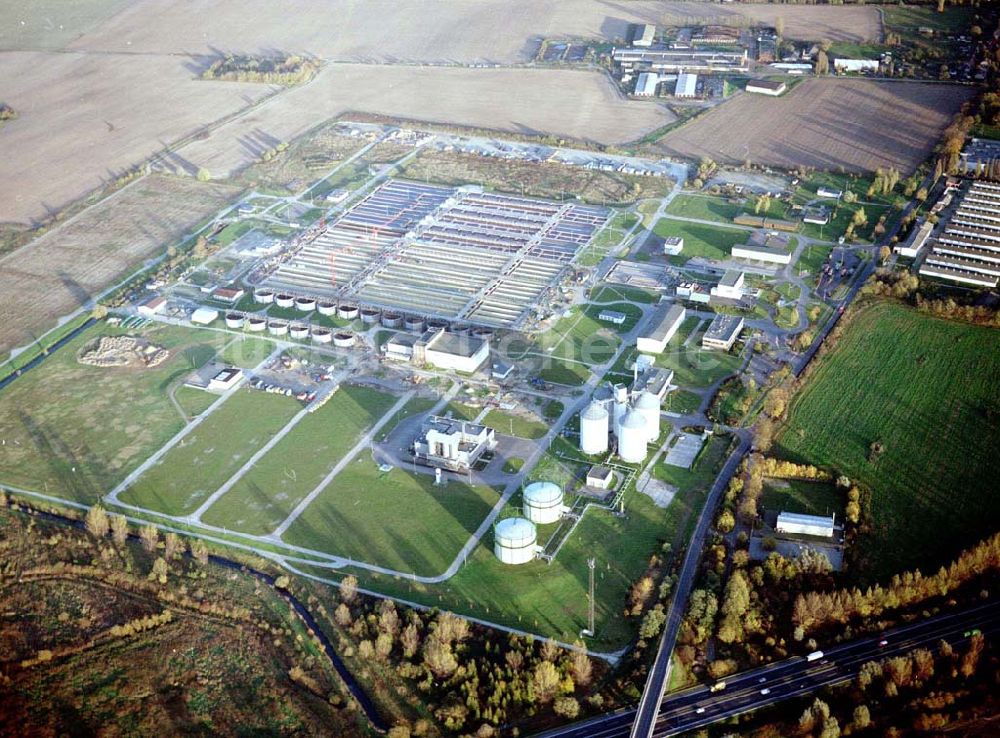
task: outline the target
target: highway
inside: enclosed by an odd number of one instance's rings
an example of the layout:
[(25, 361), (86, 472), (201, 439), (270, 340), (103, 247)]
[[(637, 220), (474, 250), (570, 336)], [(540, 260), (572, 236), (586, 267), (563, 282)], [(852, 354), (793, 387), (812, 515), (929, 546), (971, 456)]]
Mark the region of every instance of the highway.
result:
[[(665, 695), (651, 732), (656, 738), (674, 735), (699, 728), (730, 717), (762, 708), (797, 696), (814, 693), (823, 686), (849, 681), (856, 676), (864, 663), (905, 653), (919, 647), (934, 648), (942, 638), (957, 647), (969, 639), (963, 634), (977, 628), (987, 635), (1000, 631), (1000, 600), (966, 610), (945, 614), (826, 649), (822, 659), (808, 663), (804, 657), (796, 657), (725, 678), (725, 690), (713, 693), (704, 685)], [(539, 734), (538, 738), (626, 738), (636, 717), (636, 708), (627, 708), (603, 716)], [(889, 642), (883, 648), (879, 644), (883, 639)], [(766, 688), (769, 694), (760, 694)]]
[(700, 514), (693, 534), (689, 543), (667, 612), (666, 621), (652, 669), (649, 674), (639, 705), (631, 735), (646, 738), (652, 734), (661, 702), (669, 677), (671, 657), (693, 584), (696, 578), (703, 545), (721, 497), (742, 458), (750, 448), (749, 434), (741, 431), (737, 447), (729, 457), (715, 480)]

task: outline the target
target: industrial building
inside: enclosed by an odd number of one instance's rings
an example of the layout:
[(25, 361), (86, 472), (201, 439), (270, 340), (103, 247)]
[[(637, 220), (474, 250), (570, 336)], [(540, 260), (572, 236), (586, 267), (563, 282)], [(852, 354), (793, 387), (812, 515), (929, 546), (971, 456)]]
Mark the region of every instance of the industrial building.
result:
[(635, 96), (655, 96), (659, 82), (659, 75), (655, 73), (644, 73), (638, 75), (634, 92)]
[(789, 534), (808, 535), (831, 538), (835, 535), (835, 519), (831, 517), (800, 514), (795, 513), (781, 512), (778, 516), (775, 528), (776, 532)]
[(750, 93), (762, 94), (772, 96), (779, 96), (784, 93), (787, 89), (786, 83), (782, 81), (762, 80), (752, 80), (746, 83), (745, 90)]
[(648, 367), (635, 378), (631, 389), (634, 396), (644, 392), (654, 395), (660, 402), (664, 399), (670, 387), (674, 374), (673, 370), (656, 367)]
[(664, 239), (663, 249), (664, 255), (673, 256), (679, 255), (682, 251), (684, 246), (684, 241), (683, 237), (675, 236), (669, 236)]
[(539, 550), (537, 543), (537, 529), (531, 521), (521, 517), (514, 517), (501, 520), (494, 526), (494, 552), (497, 559), (504, 564), (519, 565), (532, 561)]
[(523, 512), (526, 519), (535, 524), (549, 524), (557, 522), (567, 509), (563, 504), (563, 490), (556, 484), (551, 482), (539, 481), (527, 485), (523, 491)]
[(530, 198), (483, 192), (474, 187), (450, 188), (391, 179), (368, 194), (321, 230), (297, 244), (295, 253), (277, 262), (261, 286), (268, 291), (328, 301), (348, 301), (352, 306), (385, 308), (441, 320), (458, 320), (477, 325), (518, 328), (549, 289), (559, 283), (577, 254), (609, 217), (608, 209), (572, 201), (560, 203)]
[(774, 264), (785, 265), (790, 264), (792, 255), (791, 251), (750, 243), (732, 246), (731, 253), (733, 258), (742, 259), (755, 262), (762, 262)]
[(489, 340), (475, 335), (460, 335), (440, 329), (426, 332), (414, 346), (415, 360), (419, 363), (423, 362), (437, 367), (467, 373), (474, 373), (489, 359)]
[(425, 422), (413, 445), (413, 456), (416, 461), (429, 466), (463, 472), (468, 472), (483, 454), (496, 448), (497, 443), (494, 429), (478, 424), (431, 415)]
[(656, 26), (651, 24), (632, 24), (629, 30), (629, 42), (633, 47), (648, 48), (654, 43), (656, 35)]
[(696, 96), (697, 82), (697, 75), (692, 73), (679, 73), (677, 78), (674, 95), (681, 98), (692, 98)]
[(717, 314), (703, 336), (702, 345), (703, 349), (709, 349), (729, 351), (737, 340), (744, 326), (744, 320), (742, 316)]
[(245, 292), (242, 288), (236, 287), (216, 287), (211, 293), (211, 298), (215, 300), (229, 304), (235, 304), (244, 296)]
[(640, 352), (659, 354), (665, 350), (667, 344), (681, 325), (686, 315), (686, 310), (682, 305), (675, 303), (660, 303), (647, 320), (643, 330), (637, 338), (637, 347)]
[(1000, 280), (1000, 184), (986, 181), (975, 181), (970, 183), (936, 239), (930, 240), (930, 249), (918, 271), (922, 275), (982, 288), (995, 288)]
[(217, 310), (205, 307), (199, 307), (193, 311), (190, 317), (191, 324), (202, 325), (206, 325), (210, 324), (218, 318), (219, 314)]
[(710, 292), (711, 296), (728, 300), (742, 300), (745, 294), (745, 275), (742, 271), (729, 269), (725, 272), (721, 280), (716, 286), (712, 287)]
[(711, 291), (701, 284), (696, 282), (680, 282), (676, 288), (676, 296), (681, 299), (687, 300), (691, 302), (703, 304), (708, 304), (711, 299)]
[(160, 313), (164, 310), (168, 302), (163, 296), (155, 295), (138, 305), (137, 312), (144, 317), (151, 317)]
[(972, 138), (960, 154), (961, 170), (969, 174), (974, 174), (983, 166), (993, 163), (1000, 158), (1000, 141), (988, 139)]
[(606, 490), (610, 488), (614, 481), (614, 474), (611, 468), (603, 466), (592, 466), (587, 474), (586, 481), (586, 486)]
[(623, 325), (628, 316), (624, 313), (607, 309), (603, 309), (598, 316), (599, 320), (612, 323), (616, 325)]
[(236, 367), (226, 367), (214, 375), (209, 381), (207, 389), (216, 392), (224, 392), (236, 386), (243, 377), (242, 370)]
[(702, 51), (677, 49), (615, 48), (611, 51), (613, 61), (618, 64), (624, 73), (645, 71), (664, 72), (728, 72), (745, 71), (749, 69), (748, 54), (746, 49), (729, 51), (707, 50)]
[(901, 256), (911, 258), (916, 258), (927, 243), (935, 225), (933, 222), (922, 222), (918, 221), (908, 237), (905, 241), (896, 245), (893, 250)]

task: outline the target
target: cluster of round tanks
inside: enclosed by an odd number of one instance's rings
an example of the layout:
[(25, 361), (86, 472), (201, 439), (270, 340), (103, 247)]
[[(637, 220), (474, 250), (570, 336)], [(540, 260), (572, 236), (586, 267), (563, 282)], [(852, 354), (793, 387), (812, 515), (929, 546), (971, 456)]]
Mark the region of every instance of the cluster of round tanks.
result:
[(537, 540), (537, 533), (536, 526), (529, 520), (519, 517), (503, 519), (494, 528), (494, 551), (497, 558), (500, 562), (508, 564), (521, 564), (530, 562), (535, 556)]
[(602, 454), (608, 450), (609, 413), (606, 407), (598, 402), (594, 401), (589, 404), (581, 414), (580, 421), (580, 448), (583, 453), (589, 455)]
[(598, 455), (607, 452), (609, 425), (614, 422), (614, 434), (617, 438), (619, 455), (626, 463), (640, 463), (646, 459), (647, 444), (656, 440), (660, 434), (660, 401), (655, 395), (647, 391), (642, 391), (630, 406), (625, 397), (615, 399), (613, 403), (614, 417), (612, 422), (611, 412), (605, 403), (593, 401), (580, 414), (580, 450), (587, 455)]
[(536, 524), (550, 524), (558, 521), (563, 513), (563, 491), (558, 485), (551, 482), (538, 481), (530, 484), (523, 490), (523, 509), (524, 517), (529, 521)]

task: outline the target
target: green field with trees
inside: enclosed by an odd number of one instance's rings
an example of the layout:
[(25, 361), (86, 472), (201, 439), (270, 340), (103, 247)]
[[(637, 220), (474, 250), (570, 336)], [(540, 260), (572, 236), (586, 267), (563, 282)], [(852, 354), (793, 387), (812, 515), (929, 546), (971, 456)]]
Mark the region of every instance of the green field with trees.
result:
[(791, 406), (788, 423), (779, 431), (777, 445), (784, 456), (837, 470), (871, 489), (870, 532), (860, 537), (861, 559), (872, 576), (883, 576), (914, 566), (937, 567), (968, 543), (994, 530), (1000, 517), (1000, 499), (989, 493), (1000, 474), (1000, 456), (995, 452), (1000, 434), (1000, 355), (997, 330), (942, 320), (895, 303), (876, 302), (859, 309), (827, 356), (822, 357)]

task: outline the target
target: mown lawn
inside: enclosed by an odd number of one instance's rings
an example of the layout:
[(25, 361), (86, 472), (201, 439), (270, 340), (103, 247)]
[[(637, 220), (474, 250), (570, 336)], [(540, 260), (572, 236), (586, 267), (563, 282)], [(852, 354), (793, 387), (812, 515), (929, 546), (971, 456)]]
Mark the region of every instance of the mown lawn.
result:
[(363, 433), (373, 426), (394, 404), (397, 398), (387, 393), (365, 387), (344, 385), (318, 410), (307, 415), (201, 517), (205, 523), (237, 531), (258, 535), (270, 533), (286, 518), (300, 501), (312, 491), (355, 444)]
[(845, 505), (845, 494), (838, 491), (834, 485), (827, 483), (796, 480), (766, 480), (760, 504), (761, 508), (778, 512), (787, 512), (823, 516), (836, 515), (837, 521), (842, 522)]
[[(602, 308), (591, 306), (585, 310), (575, 307), (568, 316), (562, 318), (548, 330), (538, 336), (537, 340), (541, 350), (546, 356), (570, 362), (582, 362), (590, 366), (604, 364), (613, 356), (621, 342), (618, 333), (618, 326), (600, 321), (596, 317)], [(638, 308), (629, 305), (619, 304), (622, 313), (629, 309), (633, 325), (641, 313)]]
[(302, 409), (302, 404), (290, 397), (243, 389), (231, 396), (199, 425), (168, 451), (118, 497), (122, 502), (173, 515), (190, 514), (225, 482)]
[[(893, 303), (879, 302), (864, 308), (852, 321), (835, 350), (823, 359), (793, 402), (790, 418), (778, 437), (777, 451), (786, 457), (836, 469), (872, 489), (872, 531), (860, 541), (866, 574), (879, 579), (909, 567), (937, 568), (963, 547), (995, 529), (1000, 517), (1000, 497), (993, 494), (1000, 471), (1000, 456), (996, 452), (1000, 434), (1000, 332), (991, 329), (941, 320)], [(878, 440), (886, 450), (875, 459), (870, 459), (870, 446)]]
[(724, 197), (711, 195), (691, 194), (693, 195), (680, 195), (673, 199), (666, 209), (666, 213), (672, 215), (703, 220), (710, 220), (722, 223), (732, 223), (733, 218), (743, 212), (743, 206)]
[[(0, 482), (91, 504), (183, 427), (185, 421), (168, 397), (168, 390), (192, 370), (206, 364), (222, 346), (223, 334), (183, 327), (154, 324), (133, 333), (98, 322), (0, 391)], [(167, 361), (153, 368), (96, 367), (80, 364), (76, 358), (79, 349), (102, 335), (139, 334), (171, 351)]]
[(420, 575), (434, 575), (443, 572), (498, 499), (498, 493), (491, 488), (450, 481), (445, 485), (435, 487), (433, 474), (413, 473), (397, 468), (383, 474), (366, 454), (353, 461), (330, 483), (289, 528), (283, 537), (284, 542)]
[(549, 431), (549, 426), (540, 420), (532, 420), (517, 414), (507, 413), (496, 409), (490, 411), (484, 420), (484, 424), (495, 429), (497, 433), (511, 435), (521, 438), (535, 440), (543, 437)]
[(734, 245), (746, 243), (751, 232), (747, 230), (680, 221), (663, 218), (654, 226), (654, 232), (661, 237), (679, 236), (684, 239), (683, 252), (677, 256), (668, 257), (671, 262), (677, 264), (683, 263), (694, 257), (699, 257), (711, 260), (725, 260), (730, 258), (731, 250)]

